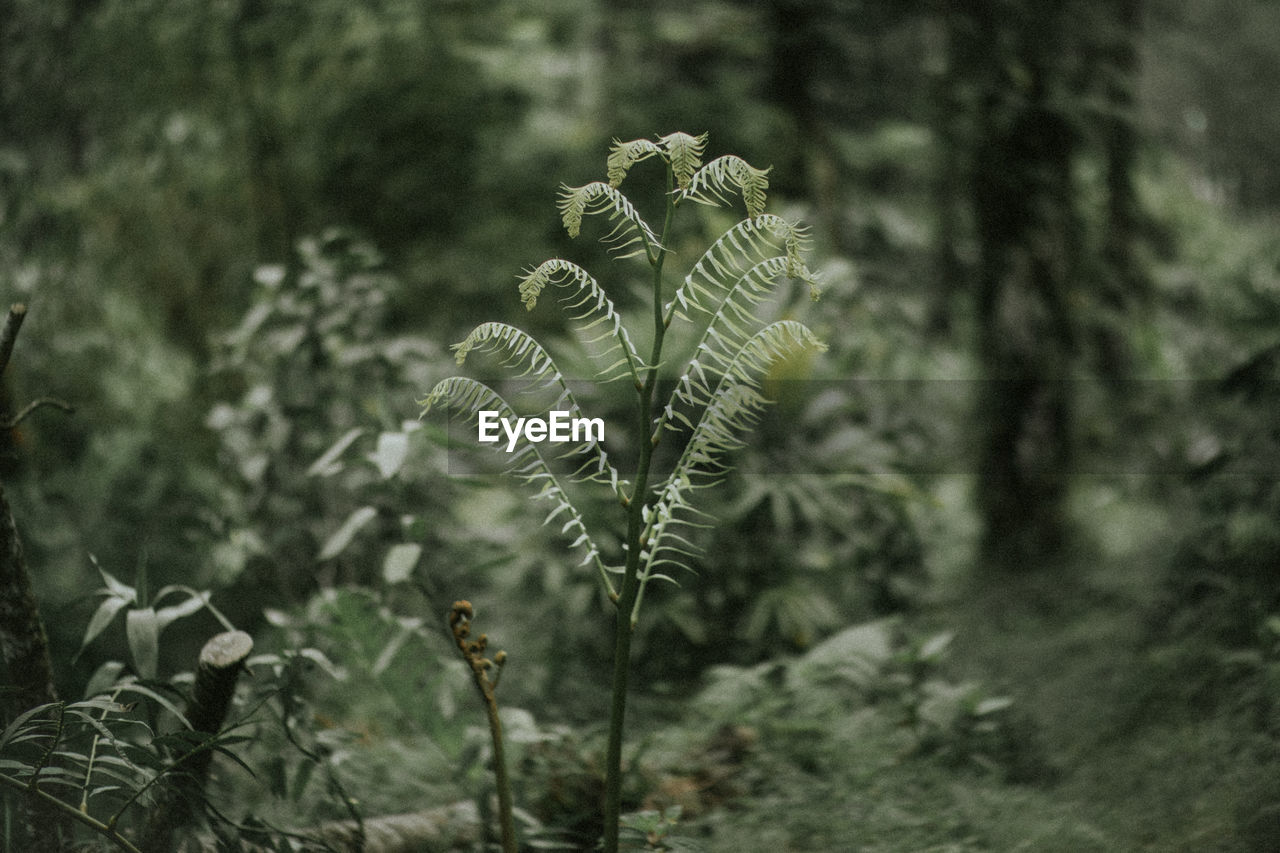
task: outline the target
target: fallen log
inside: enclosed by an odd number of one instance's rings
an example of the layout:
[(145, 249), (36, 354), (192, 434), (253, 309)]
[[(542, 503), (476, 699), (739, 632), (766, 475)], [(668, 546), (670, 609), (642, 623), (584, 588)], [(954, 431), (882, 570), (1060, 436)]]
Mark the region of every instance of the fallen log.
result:
[[(314, 840), (317, 849), (329, 848), (349, 853), (449, 853), (460, 850), (470, 850), (481, 834), (478, 808), (473, 801), (459, 801), (452, 804), (409, 813), (368, 818), (359, 826), (353, 821), (331, 821), (305, 832), (296, 833), (296, 838)], [(182, 853), (217, 853), (221, 850), (216, 839), (205, 836), (181, 848)], [(268, 853), (278, 848), (242, 843), (238, 849), (243, 853)]]

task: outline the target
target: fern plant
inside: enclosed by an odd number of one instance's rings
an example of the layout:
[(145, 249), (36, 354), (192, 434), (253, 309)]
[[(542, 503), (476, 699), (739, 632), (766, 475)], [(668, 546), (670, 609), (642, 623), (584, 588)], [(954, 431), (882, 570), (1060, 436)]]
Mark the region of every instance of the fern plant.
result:
[[(545, 521), (558, 523), (582, 565), (596, 573), (616, 611), (611, 706), (606, 763), (604, 851), (617, 851), (621, 805), (621, 756), (632, 636), (648, 584), (656, 580), (675, 581), (671, 574), (695, 557), (694, 531), (704, 520), (696, 505), (699, 492), (719, 481), (727, 470), (727, 454), (739, 448), (767, 402), (760, 381), (775, 364), (824, 345), (801, 323), (786, 319), (761, 323), (761, 306), (784, 281), (801, 280), (817, 295), (816, 279), (801, 259), (807, 234), (801, 226), (765, 212), (768, 173), (731, 154), (703, 163), (706, 137), (677, 132), (654, 140), (615, 141), (607, 160), (607, 181), (562, 188), (557, 206), (570, 237), (578, 236), (588, 216), (602, 216), (612, 224), (601, 238), (616, 259), (639, 258), (649, 266), (651, 319), (647, 356), (608, 293), (594, 277), (568, 259), (552, 259), (524, 272), (517, 287), (525, 307), (532, 311), (545, 291), (555, 291), (569, 319), (590, 344), (599, 381), (629, 381), (635, 392), (633, 435), (638, 449), (633, 478), (622, 477), (599, 436), (591, 433), (552, 452), (529, 440), (510, 450), (509, 469), (548, 508)], [(460, 365), (474, 352), (490, 352), (516, 377), (554, 397), (554, 407), (574, 419), (585, 417), (567, 379), (547, 350), (527, 333), (511, 325), (493, 322), (480, 325), (453, 349)], [(715, 240), (672, 290), (665, 273), (675, 213), (687, 203), (723, 206), (736, 196), (744, 202), (748, 216)], [(424, 415), (436, 406), (451, 406), (478, 427), (482, 411), (513, 420), (516, 410), (493, 388), (472, 378), (457, 376), (440, 381), (422, 402)], [(661, 161), (667, 173), (663, 223), (655, 230), (619, 188), (634, 166), (650, 159)], [(569, 482), (610, 490), (620, 507), (621, 547), (608, 552), (568, 489)], [(669, 330), (675, 324), (686, 326), (695, 343), (684, 369), (673, 373), (663, 356)], [(668, 433), (680, 433), (684, 444), (664, 472), (655, 470), (655, 449)], [(659, 378), (674, 379), (674, 389), (665, 401), (658, 397)]]

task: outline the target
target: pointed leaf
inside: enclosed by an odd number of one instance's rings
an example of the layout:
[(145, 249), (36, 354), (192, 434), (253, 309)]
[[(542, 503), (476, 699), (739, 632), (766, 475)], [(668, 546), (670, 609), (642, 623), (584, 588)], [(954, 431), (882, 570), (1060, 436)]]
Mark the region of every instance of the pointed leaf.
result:
[(338, 473), (344, 467), (338, 462), (339, 458), (353, 442), (363, 434), (364, 428), (353, 428), (346, 433), (308, 468), (306, 472), (306, 476), (319, 476), (326, 477)]
[(159, 626), (156, 612), (151, 608), (141, 608), (128, 611), (126, 615), (126, 636), (135, 668), (140, 677), (153, 680), (156, 676), (158, 661), (158, 642)]
[(121, 692), (136, 693), (152, 700), (171, 713), (189, 730), (191, 726), (185, 716), (171, 700), (159, 693), (135, 681), (130, 681), (116, 686)]
[(923, 643), (919, 652), (919, 658), (923, 661), (931, 661), (941, 656), (951, 643), (954, 637), (953, 632), (943, 632), (933, 636)]
[(106, 661), (97, 668), (87, 683), (85, 690), (85, 697), (93, 697), (105, 693), (115, 685), (125, 665), (119, 661)]
[(90, 559), (93, 564), (98, 570), (102, 576), (108, 590), (112, 595), (123, 598), (132, 603), (137, 600), (137, 593), (135, 589), (123, 583), (98, 565), (96, 558), (91, 555)]
[(179, 604), (160, 608), (156, 613), (158, 629), (162, 630), (174, 621), (198, 612), (206, 606), (209, 593), (192, 593), (186, 600)]
[(331, 559), (344, 551), (357, 533), (377, 516), (377, 510), (371, 506), (364, 506), (354, 511), (346, 520), (339, 529), (327, 539), (316, 559), (320, 561)]
[(121, 609), (129, 604), (131, 600), (113, 595), (104, 600), (96, 610), (87, 627), (79, 650), (76, 654), (77, 658), (92, 641), (107, 628)]
[(973, 716), (983, 716), (996, 713), (1006, 709), (1013, 705), (1013, 699), (1008, 697), (991, 697), (983, 700), (977, 703), (972, 712)]

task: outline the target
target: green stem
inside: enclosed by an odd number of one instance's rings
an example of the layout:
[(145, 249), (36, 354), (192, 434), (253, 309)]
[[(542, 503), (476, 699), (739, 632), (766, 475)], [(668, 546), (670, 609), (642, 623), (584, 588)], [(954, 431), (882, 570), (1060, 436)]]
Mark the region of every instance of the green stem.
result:
[(643, 513), (649, 503), (648, 484), (653, 452), (658, 436), (650, 435), (654, 416), (653, 403), (663, 342), (667, 324), (663, 315), (662, 292), (662, 272), (667, 252), (665, 248), (674, 212), (673, 173), (667, 166), (666, 212), (659, 243), (648, 256), (653, 270), (653, 297), (654, 335), (651, 355), (643, 384), (638, 389), (637, 432), (640, 442), (636, 481), (628, 508), (627, 551), (622, 585), (616, 602), (615, 645), (609, 730), (606, 758), (606, 778), (603, 837), (603, 853), (617, 853), (621, 818), (622, 752), (631, 645), (635, 622), (633, 610), (639, 587), (638, 574), (645, 527)]

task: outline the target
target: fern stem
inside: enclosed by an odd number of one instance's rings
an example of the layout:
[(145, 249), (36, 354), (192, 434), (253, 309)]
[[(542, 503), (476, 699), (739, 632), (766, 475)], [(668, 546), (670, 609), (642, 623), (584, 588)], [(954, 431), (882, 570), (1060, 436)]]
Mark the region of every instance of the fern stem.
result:
[(654, 321), (653, 345), (643, 385), (638, 389), (637, 436), (640, 444), (635, 486), (628, 509), (627, 551), (622, 585), (616, 603), (615, 644), (609, 732), (606, 760), (606, 780), (603, 843), (604, 853), (618, 853), (621, 811), (622, 765), (621, 757), (629, 672), (631, 643), (635, 625), (634, 608), (639, 589), (638, 573), (645, 529), (644, 512), (649, 503), (648, 484), (656, 437), (649, 436), (653, 419), (653, 402), (666, 327), (662, 298), (662, 279), (667, 242), (675, 208), (673, 171), (668, 163), (666, 178), (667, 185), (665, 218), (658, 244), (648, 256), (653, 272), (652, 292)]

